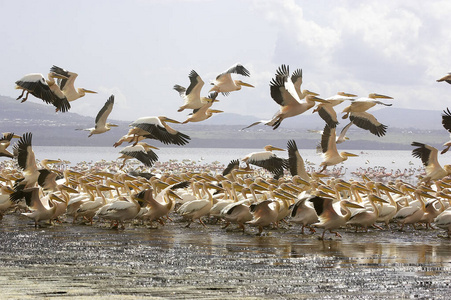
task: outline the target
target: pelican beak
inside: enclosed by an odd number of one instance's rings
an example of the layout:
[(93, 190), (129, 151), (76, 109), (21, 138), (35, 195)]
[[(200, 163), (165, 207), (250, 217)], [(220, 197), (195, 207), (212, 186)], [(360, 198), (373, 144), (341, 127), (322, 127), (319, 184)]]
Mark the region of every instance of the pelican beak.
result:
[(168, 191), (169, 196), (170, 195), (171, 195), (180, 200), (183, 200), (183, 198), (176, 193), (176, 192), (170, 189)]
[(285, 151), (285, 149), (275, 147), (271, 146), (270, 149), (273, 151)]
[(108, 127), (119, 127), (119, 125), (110, 123), (107, 123)]
[(312, 100), (316, 102), (325, 103), (330, 103), (330, 102), (324, 99), (320, 98), (315, 95), (314, 95), (310, 97), (310, 100)]
[(61, 160), (57, 160), (47, 159), (46, 162), (48, 164), (55, 164), (63, 162)]
[(82, 88), (82, 90), (86, 93), (97, 93), (97, 92), (90, 90), (89, 90)]
[(56, 195), (52, 193), (49, 197), (50, 197), (50, 199), (61, 202), (65, 202), (63, 199)]
[(250, 87), (254, 88), (254, 86), (250, 84), (240, 81), (237, 82), (237, 83), (242, 86)]
[(358, 155), (352, 153), (346, 152), (344, 152), (344, 156), (345, 155), (348, 157), (358, 157)]
[(163, 121), (173, 123), (180, 124), (180, 122), (166, 117), (162, 117), (163, 119)]
[(373, 93), (369, 96), (372, 96), (369, 98), (373, 98), (388, 99), (393, 99), (392, 97), (380, 94), (374, 93)]
[(12, 194), (14, 191), (14, 189), (13, 189), (9, 186), (6, 185), (1, 187), (3, 188), (2, 190), (7, 193), (10, 194)]
[(359, 208), (363, 209), (364, 207), (356, 203), (351, 202), (346, 200), (343, 200), (345, 206), (353, 208)]
[(13, 133), (13, 138), (20, 138), (21, 136), (14, 134)]
[(304, 90), (303, 93), (306, 93), (308, 95), (319, 96), (319, 94), (314, 92), (312, 92), (308, 90)]
[(148, 147), (156, 150), (159, 150), (159, 148), (151, 145), (148, 145)]
[(224, 111), (212, 109), (210, 109), (208, 110), (212, 113), (223, 113)]
[(374, 201), (382, 203), (389, 203), (388, 201), (376, 195), (372, 194), (369, 195), (369, 200), (370, 198), (373, 202)]
[(343, 92), (338, 93), (343, 96), (350, 97), (357, 97), (357, 95), (349, 93)]
[(80, 192), (75, 189), (66, 185), (61, 185), (61, 189), (65, 190), (66, 192), (71, 193), (77, 194)]

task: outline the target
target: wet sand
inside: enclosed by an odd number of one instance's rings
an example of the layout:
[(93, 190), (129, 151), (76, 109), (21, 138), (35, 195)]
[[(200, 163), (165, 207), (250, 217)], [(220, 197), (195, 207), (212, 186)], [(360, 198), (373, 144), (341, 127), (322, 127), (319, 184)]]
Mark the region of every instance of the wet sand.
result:
[(445, 232), (438, 230), (415, 230), (408, 228), (405, 232), (372, 230), (367, 233), (356, 233), (349, 229), (340, 231), (344, 238), (327, 235), (324, 241), (318, 239), (318, 233), (313, 235), (300, 235), (298, 226), (264, 230), (264, 236), (256, 236), (257, 229), (248, 227), (246, 233), (222, 229), (220, 225), (209, 224), (207, 228), (195, 222), (188, 229), (177, 219), (154, 230), (141, 225), (128, 225), (125, 230), (113, 230), (102, 224), (86, 225), (75, 225), (63, 223), (48, 227), (35, 228), (25, 217), (15, 214), (8, 214), (0, 222), (0, 282), (2, 299), (140, 299), (316, 299), (323, 298), (346, 299), (367, 298), (392, 299), (427, 298), (448, 299), (451, 292), (451, 240), (436, 236)]

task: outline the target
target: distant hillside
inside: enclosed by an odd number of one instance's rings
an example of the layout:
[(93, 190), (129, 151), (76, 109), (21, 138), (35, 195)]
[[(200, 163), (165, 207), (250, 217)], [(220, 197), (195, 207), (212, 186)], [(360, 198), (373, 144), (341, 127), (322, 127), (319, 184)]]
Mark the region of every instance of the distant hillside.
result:
[[(283, 147), (289, 139), (296, 139), (300, 148), (315, 148), (320, 139), (319, 133), (312, 133), (311, 130), (323, 130), (324, 122), (315, 114), (307, 113), (301, 116), (284, 120), (279, 129), (273, 130), (269, 126), (258, 125), (244, 131), (240, 129), (260, 119), (253, 116), (227, 113), (222, 113), (215, 116), (206, 121), (193, 124), (173, 125), (176, 129), (191, 136), (191, 141), (187, 147), (213, 147), (260, 148), (268, 143)], [(74, 113), (55, 113), (53, 106), (29, 102), (21, 103), (10, 97), (0, 96), (0, 132), (10, 131), (20, 134), (27, 132), (33, 132), (33, 145), (106, 146), (110, 146), (129, 130), (129, 121), (109, 120), (120, 125), (106, 133), (88, 138), (88, 132), (74, 130), (78, 128), (88, 128), (94, 125), (93, 118)], [(410, 142), (415, 141), (428, 143), (438, 147), (450, 138), (441, 125), (441, 111), (430, 111), (403, 109), (390, 107), (374, 111), (374, 115), (383, 123), (389, 126), (386, 136), (379, 138), (360, 128), (353, 127), (348, 131), (349, 141), (340, 145), (338, 149), (411, 149)], [(350, 121), (340, 119), (341, 123), (338, 130)], [(151, 141), (155, 146), (162, 147), (166, 146), (155, 141)]]

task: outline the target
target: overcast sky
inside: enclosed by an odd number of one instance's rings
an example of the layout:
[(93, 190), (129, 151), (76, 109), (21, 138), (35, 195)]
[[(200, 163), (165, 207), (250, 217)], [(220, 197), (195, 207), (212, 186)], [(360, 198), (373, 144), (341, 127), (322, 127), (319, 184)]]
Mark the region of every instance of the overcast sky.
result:
[(392, 96), (393, 107), (442, 110), (451, 105), (451, 85), (435, 81), (451, 70), (451, 36), (449, 30), (449, 18), (451, 14), (451, 1), (425, 1), (421, 0), (395, 1), (326, 1), (234, 0), (220, 1), (194, 0), (62, 1), (14, 1), (0, 0), (0, 94), (16, 98), (21, 93), (14, 89), (14, 82), (28, 73), (41, 73), (46, 75), (53, 64), (79, 74), (75, 86), (97, 91), (73, 102), (71, 111), (94, 117), (110, 95), (115, 94), (115, 106), (110, 118), (131, 121), (140, 117), (164, 115), (183, 121), (188, 112), (176, 112), (183, 101), (173, 88), (174, 84), (189, 86), (188, 74), (192, 69), (196, 70), (206, 83), (201, 94), (208, 96), (209, 82), (238, 61), (252, 73), (250, 78), (237, 78), (253, 84), (255, 88), (245, 88), (226, 97), (218, 96), (219, 102), (214, 107), (225, 111), (269, 119), (279, 108), (269, 94), (269, 83), (279, 64), (288, 64), (291, 70), (303, 68), (303, 87), (316, 92), (325, 98), (344, 91), (364, 96), (374, 92)]

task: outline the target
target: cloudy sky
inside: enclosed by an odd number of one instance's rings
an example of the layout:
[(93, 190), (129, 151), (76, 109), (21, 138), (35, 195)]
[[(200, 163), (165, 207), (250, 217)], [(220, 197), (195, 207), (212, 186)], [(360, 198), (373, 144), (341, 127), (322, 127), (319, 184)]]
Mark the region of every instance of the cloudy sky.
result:
[(245, 88), (227, 97), (220, 96), (216, 108), (229, 112), (255, 116), (268, 120), (279, 108), (269, 95), (269, 83), (279, 65), (288, 64), (291, 70), (302, 67), (304, 87), (328, 98), (340, 90), (364, 96), (374, 92), (393, 96), (393, 107), (441, 110), (451, 105), (451, 85), (435, 81), (451, 70), (451, 42), (449, 30), (450, 1), (391, 0), (363, 1), (232, 0), (222, 1), (196, 0), (134, 0), (124, 1), (98, 0), (60, 1), (40, 0), (14, 1), (0, 0), (0, 39), (1, 43), (0, 94), (16, 98), (21, 93), (14, 89), (14, 82), (27, 73), (47, 73), (53, 64), (79, 74), (75, 86), (99, 91), (94, 95), (90, 94), (73, 102), (71, 111), (94, 117), (112, 93), (116, 96), (115, 107), (110, 117), (114, 119), (131, 120), (145, 116), (165, 115), (183, 121), (187, 112), (176, 112), (183, 101), (173, 89), (174, 84), (189, 86), (188, 74), (192, 69), (196, 70), (206, 83), (202, 95), (207, 96), (209, 88), (208, 84), (218, 74), (239, 62), (249, 69), (252, 77), (244, 79), (256, 88)]

